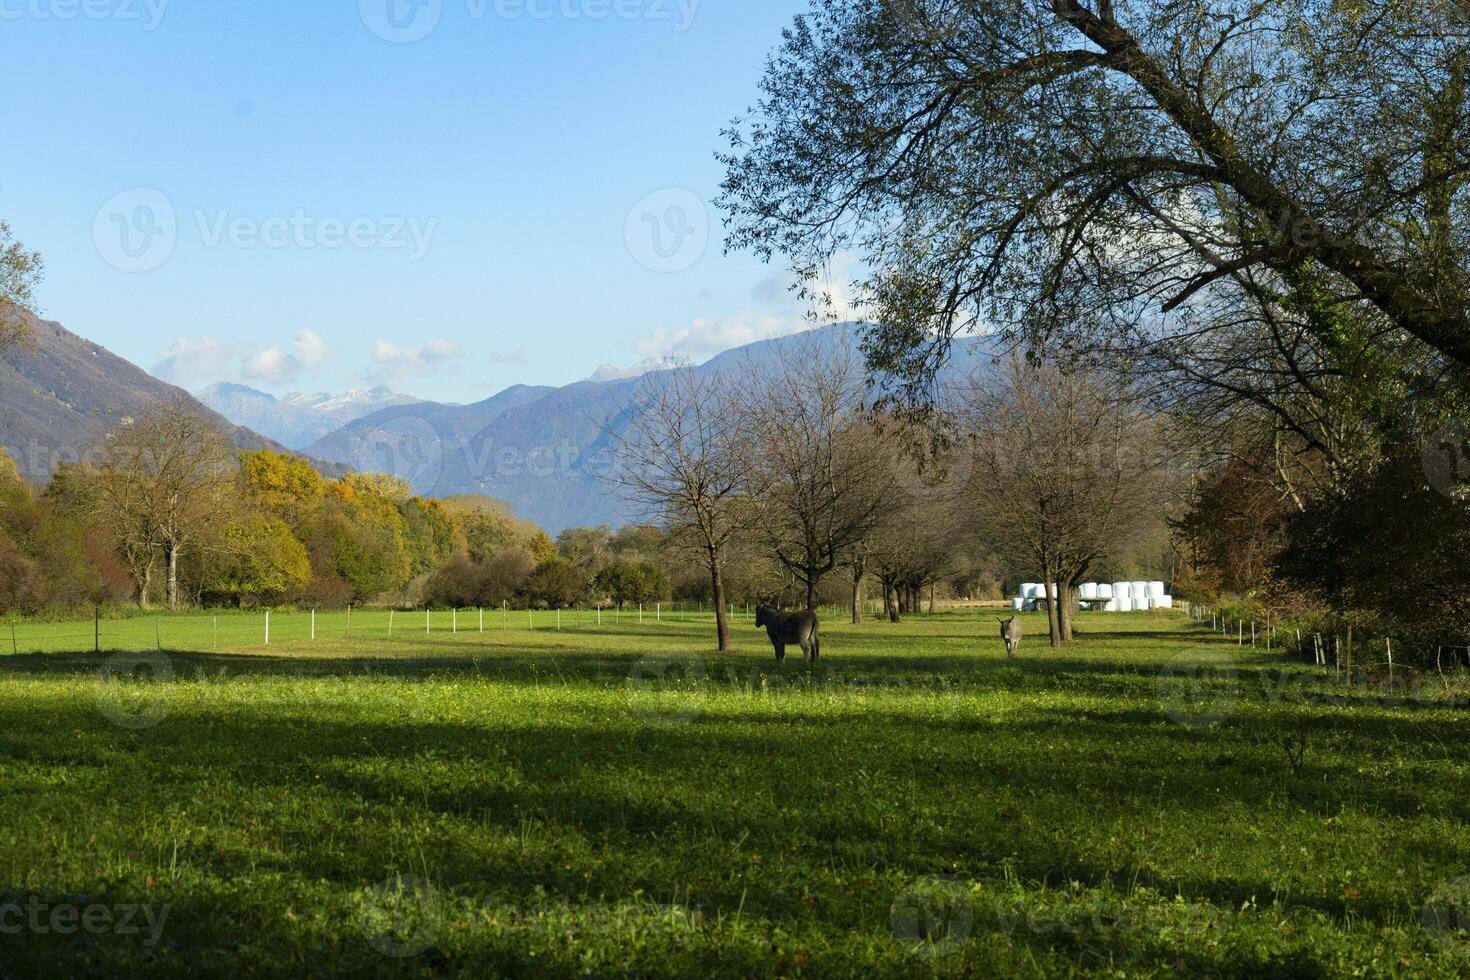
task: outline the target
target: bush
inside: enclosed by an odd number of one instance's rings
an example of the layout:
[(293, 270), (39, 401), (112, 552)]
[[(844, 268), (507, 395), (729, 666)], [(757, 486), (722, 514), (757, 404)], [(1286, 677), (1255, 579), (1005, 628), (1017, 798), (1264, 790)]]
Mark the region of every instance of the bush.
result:
[(574, 605), (584, 593), (585, 583), (583, 576), (574, 566), (560, 559), (542, 563), (531, 573), (526, 583), (526, 598), (538, 608), (562, 609)]

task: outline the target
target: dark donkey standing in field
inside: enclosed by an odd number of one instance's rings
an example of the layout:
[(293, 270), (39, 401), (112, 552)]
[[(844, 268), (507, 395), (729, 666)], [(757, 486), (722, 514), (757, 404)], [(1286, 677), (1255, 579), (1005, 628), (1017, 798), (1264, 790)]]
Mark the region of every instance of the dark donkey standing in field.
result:
[(819, 655), (819, 622), (816, 613), (808, 610), (791, 612), (775, 610), (762, 605), (756, 608), (756, 626), (765, 628), (773, 645), (778, 664), (784, 662), (785, 648), (788, 644), (799, 645), (809, 664), (815, 664)]
[(1013, 659), (1016, 655), (1022, 639), (1022, 628), (1018, 619), (1014, 616), (1007, 620), (1000, 620), (1000, 634), (1006, 646), (1008, 656)]

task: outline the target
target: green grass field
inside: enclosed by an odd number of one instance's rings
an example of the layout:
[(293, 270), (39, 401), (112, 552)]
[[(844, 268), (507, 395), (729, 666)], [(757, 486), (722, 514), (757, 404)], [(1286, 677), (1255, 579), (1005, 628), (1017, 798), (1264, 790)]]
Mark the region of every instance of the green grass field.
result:
[[(709, 616), (553, 624), (489, 612), (483, 635), (472, 613), (449, 635), (449, 614), (397, 616), (389, 639), (385, 613), (318, 616), (315, 642), (305, 615), (276, 617), (270, 647), (255, 639), (261, 617), (103, 621), (103, 654), (55, 652), (0, 656), (0, 975), (946, 976), (1093, 975), (1447, 976), (1467, 972), (1470, 779), (1465, 709), (1437, 686), (1398, 696), (1341, 688), (1320, 670), (1225, 641), (1176, 614), (1084, 615), (1078, 644), (1053, 653), (1033, 616), (1020, 661), (1007, 664), (991, 615), (953, 613), (857, 627), (829, 621), (817, 670), (791, 659), (778, 671), (762, 635), (740, 616), (734, 654), (714, 654)], [(91, 650), (92, 622), (18, 626), (29, 649)]]

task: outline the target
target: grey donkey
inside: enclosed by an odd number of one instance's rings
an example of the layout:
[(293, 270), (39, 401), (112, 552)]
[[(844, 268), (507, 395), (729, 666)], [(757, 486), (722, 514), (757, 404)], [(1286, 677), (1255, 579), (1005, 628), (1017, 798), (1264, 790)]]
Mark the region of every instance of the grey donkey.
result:
[(1008, 657), (1015, 658), (1023, 636), (1021, 622), (1014, 616), (1007, 620), (1000, 620), (1000, 635), (1006, 646)]
[(811, 611), (788, 612), (775, 610), (762, 605), (756, 608), (756, 628), (764, 627), (773, 645), (778, 664), (784, 662), (785, 648), (788, 644), (799, 645), (809, 664), (815, 664), (819, 655), (819, 623), (817, 615)]

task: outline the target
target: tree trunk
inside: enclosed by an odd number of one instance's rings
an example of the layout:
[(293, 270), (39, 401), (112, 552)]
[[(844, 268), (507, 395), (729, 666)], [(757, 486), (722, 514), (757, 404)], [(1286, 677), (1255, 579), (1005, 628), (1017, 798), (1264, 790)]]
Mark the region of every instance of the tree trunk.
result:
[(136, 575), (136, 596), (139, 607), (145, 611), (150, 610), (150, 600), (149, 595), (153, 569), (153, 564), (150, 560)]
[(1048, 557), (1043, 560), (1043, 592), (1046, 603), (1051, 646), (1055, 648), (1060, 647), (1063, 641), (1061, 632), (1057, 597), (1053, 597), (1052, 590), (1056, 575), (1055, 563)]
[(715, 610), (717, 633), (717, 650), (722, 653), (728, 651), (729, 643), (729, 628), (727, 620), (727, 612), (720, 557), (717, 551), (712, 550), (709, 555), (713, 599)]
[(854, 565), (852, 580), (852, 624), (861, 625), (863, 621), (862, 598), (862, 587), (864, 572), (860, 565)]
[(1063, 643), (1073, 642), (1072, 622), (1073, 598), (1074, 594), (1072, 583), (1064, 579), (1058, 582), (1058, 597), (1057, 601), (1059, 629)]
[(809, 611), (815, 611), (817, 606), (816, 587), (816, 582), (814, 577), (808, 577), (806, 583), (806, 609)]
[(179, 611), (178, 570), (179, 546), (171, 543), (167, 550), (167, 602), (169, 610), (175, 612)]

